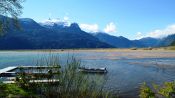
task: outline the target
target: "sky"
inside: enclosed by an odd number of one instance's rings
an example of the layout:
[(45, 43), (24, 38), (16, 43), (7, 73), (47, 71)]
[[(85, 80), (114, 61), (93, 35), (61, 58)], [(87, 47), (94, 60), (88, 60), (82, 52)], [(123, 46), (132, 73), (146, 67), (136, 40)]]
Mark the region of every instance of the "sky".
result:
[(24, 18), (31, 18), (38, 22), (41, 22), (45, 20), (50, 18), (53, 19), (58, 19), (67, 21), (71, 22), (75, 22), (79, 24), (82, 30), (84, 30), (88, 32), (105, 32), (112, 35), (117, 36), (122, 36), (126, 37), (130, 39), (139, 39), (144, 37), (148, 37), (161, 38), (170, 34), (175, 34), (175, 10), (174, 12), (175, 6), (175, 0), (26, 0), (23, 4), (23, 14), (19, 17)]

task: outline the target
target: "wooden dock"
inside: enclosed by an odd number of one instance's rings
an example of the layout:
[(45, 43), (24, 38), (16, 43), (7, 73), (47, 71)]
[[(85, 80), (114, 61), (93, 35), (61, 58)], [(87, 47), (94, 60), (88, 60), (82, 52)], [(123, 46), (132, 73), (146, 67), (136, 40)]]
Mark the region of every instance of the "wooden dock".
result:
[(7, 67), (3, 69), (0, 69), (0, 74), (3, 73), (12, 71), (18, 68), (15, 66), (12, 67)]
[[(16, 82), (16, 76), (18, 72), (17, 73), (17, 69), (21, 69), (20, 68), (27, 70), (25, 69), (29, 70), (32, 69), (36, 70), (34, 69), (45, 69), (43, 70), (48, 69), (61, 68), (58, 66), (10, 66), (12, 67), (8, 67), (1, 69), (0, 70), (0, 77), (3, 77), (7, 79), (7, 80), (2, 81), (2, 83), (9, 84), (17, 83)], [(36, 79), (32, 80), (33, 79), (29, 80), (29, 83), (49, 83), (54, 84), (59, 82), (59, 80), (53, 79), (45, 80), (47, 79), (35, 80)], [(47, 70), (45, 73), (45, 71), (43, 72), (35, 72), (27, 73), (26, 71), (26, 74), (31, 75), (48, 75), (48, 74)], [(55, 74), (54, 72), (51, 74)]]
[[(50, 68), (61, 68), (59, 66), (11, 66), (11, 67), (6, 67), (6, 68), (0, 69), (0, 77), (13, 77), (16, 76), (17, 73), (13, 71), (17, 69), (23, 68), (22, 69), (50, 69)], [(37, 73), (34, 73), (34, 74), (37, 74)], [(39, 73), (38, 74), (39, 74)]]
[(61, 68), (58, 66), (18, 66), (18, 68), (31, 69), (41, 69), (54, 68)]
[[(59, 83), (59, 80), (53, 79), (49, 80), (30, 80), (29, 83)], [(3, 83), (8, 84), (13, 84), (17, 82), (13, 81), (3, 81)]]
[(11, 71), (13, 71), (18, 68), (15, 66), (12, 67), (7, 67), (3, 69), (0, 69), (0, 77), (11, 77), (16, 75), (16, 73)]

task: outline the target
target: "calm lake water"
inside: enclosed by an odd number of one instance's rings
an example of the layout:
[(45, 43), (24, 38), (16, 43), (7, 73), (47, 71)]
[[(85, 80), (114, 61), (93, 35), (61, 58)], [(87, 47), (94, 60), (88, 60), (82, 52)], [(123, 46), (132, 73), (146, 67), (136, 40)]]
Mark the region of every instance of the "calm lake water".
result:
[(51, 52), (33, 51), (1, 51), (0, 54), (0, 68), (3, 68), (8, 66), (27, 65), (35, 65), (37, 61), (38, 61), (42, 58), (46, 58), (51, 56), (52, 55), (58, 55), (60, 60), (61, 65), (62, 64), (66, 64), (65, 63), (69, 57), (73, 56), (78, 59), (81, 60), (81, 64), (88, 67), (106, 67), (108, 71), (108, 72), (104, 77), (108, 78), (107, 79), (106, 87), (110, 90), (114, 92), (118, 92), (122, 95), (126, 96), (134, 96), (136, 97), (138, 93), (139, 87), (143, 82), (146, 82), (150, 84), (152, 83), (156, 83), (160, 84), (164, 82), (165, 81), (171, 81), (175, 80), (175, 52), (173, 51), (133, 51), (100, 51), (97, 50), (93, 51), (89, 51), (83, 50), (85, 51), (63, 51), (55, 52), (49, 53)]

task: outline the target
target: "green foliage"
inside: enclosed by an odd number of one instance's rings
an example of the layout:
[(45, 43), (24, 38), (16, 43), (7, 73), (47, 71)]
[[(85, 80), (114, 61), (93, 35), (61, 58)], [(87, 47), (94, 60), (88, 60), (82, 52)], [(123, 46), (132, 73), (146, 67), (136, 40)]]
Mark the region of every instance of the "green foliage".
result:
[(31, 93), (29, 93), (24, 90), (15, 84), (6, 84), (0, 83), (0, 98), (7, 98), (5, 97), (10, 98), (8, 97), (12, 98), (9, 96), (21, 96), (25, 97), (30, 96)]
[(146, 83), (143, 83), (143, 84), (140, 89), (140, 96), (139, 94), (140, 98), (155, 98), (155, 93), (148, 87)]
[(175, 82), (165, 82), (163, 86), (161, 87), (159, 87), (158, 92), (160, 94), (167, 98), (171, 98), (173, 95), (174, 94), (175, 96)]
[(175, 98), (175, 82), (165, 82), (163, 85), (159, 86), (160, 85), (153, 84), (153, 88), (155, 89), (152, 89), (146, 85), (146, 83), (143, 84), (140, 89), (141, 89), (140, 92), (140, 97), (143, 98)]

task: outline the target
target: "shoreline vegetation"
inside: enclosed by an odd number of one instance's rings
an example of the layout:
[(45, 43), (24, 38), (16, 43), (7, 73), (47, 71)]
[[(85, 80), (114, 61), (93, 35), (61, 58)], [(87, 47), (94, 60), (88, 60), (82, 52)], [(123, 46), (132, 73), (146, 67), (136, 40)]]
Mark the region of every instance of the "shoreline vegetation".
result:
[(171, 82), (165, 82), (161, 85), (160, 85), (155, 84), (149, 85), (144, 82), (140, 87), (140, 95), (139, 93), (140, 98), (175, 98), (175, 81)]

